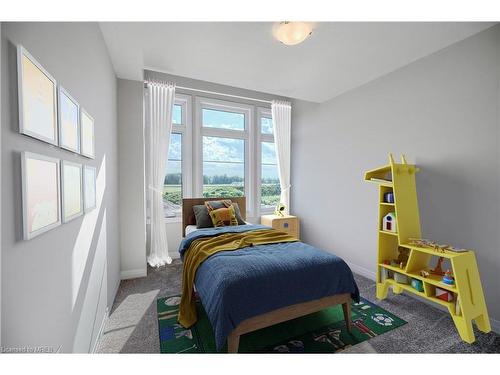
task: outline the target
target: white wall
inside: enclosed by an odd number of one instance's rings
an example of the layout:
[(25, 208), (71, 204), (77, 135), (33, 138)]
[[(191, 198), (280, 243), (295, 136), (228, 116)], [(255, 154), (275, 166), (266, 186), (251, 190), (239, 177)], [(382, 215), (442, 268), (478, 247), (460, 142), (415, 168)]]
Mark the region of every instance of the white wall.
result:
[(118, 79), (118, 127), (119, 161), (119, 189), (120, 223), (121, 274), (121, 278), (124, 279), (147, 276), (146, 262), (145, 182), (143, 114), (143, 83), (139, 81), (133, 81)]
[(423, 236), (439, 241), (475, 249), (490, 314), (498, 322), (500, 318), (500, 297), (498, 287), (498, 272), (500, 268), (499, 237), (499, 138), (500, 28), (497, 26), (411, 64), (401, 69), (323, 104), (314, 104), (298, 101), (293, 104), (292, 125), (292, 211), (301, 218), (302, 237), (306, 241), (337, 254), (353, 265), (353, 270), (373, 276), (376, 270), (377, 192), (376, 186), (363, 182), (363, 171), (387, 164), (389, 151), (398, 156), (405, 152), (409, 161), (421, 167), (421, 172), (416, 176)]
[[(119, 283), (118, 177), (117, 173), (116, 78), (99, 27), (93, 23), (3, 23), (1, 39), (2, 99), (2, 128), (2, 265), (2, 343), (5, 347), (34, 346), (49, 346), (64, 352), (88, 352), (93, 348), (107, 309), (111, 306)], [(90, 160), (18, 133), (16, 65), (16, 46), (21, 43), (71, 94), (95, 118), (96, 159)], [(68, 223), (62, 225), (29, 241), (22, 240), (22, 216), (20, 158), (20, 151), (29, 151), (97, 167), (97, 209)]]

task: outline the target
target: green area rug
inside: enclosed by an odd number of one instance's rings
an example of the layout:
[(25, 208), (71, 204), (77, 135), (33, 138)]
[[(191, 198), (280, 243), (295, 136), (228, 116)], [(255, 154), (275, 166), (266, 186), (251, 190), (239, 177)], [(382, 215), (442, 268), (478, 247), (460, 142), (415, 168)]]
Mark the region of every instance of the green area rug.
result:
[[(404, 325), (405, 321), (374, 304), (362, 298), (359, 303), (352, 303), (352, 317), (353, 325), (351, 333), (347, 332), (341, 305), (333, 307), (299, 318), (243, 335), (240, 337), (239, 353), (334, 353)], [(157, 307), (161, 353), (216, 353), (215, 340), (210, 322), (200, 302), (197, 303), (198, 322), (190, 329), (185, 329), (177, 322), (177, 318), (180, 295), (157, 299)], [(227, 352), (226, 346), (221, 352)]]

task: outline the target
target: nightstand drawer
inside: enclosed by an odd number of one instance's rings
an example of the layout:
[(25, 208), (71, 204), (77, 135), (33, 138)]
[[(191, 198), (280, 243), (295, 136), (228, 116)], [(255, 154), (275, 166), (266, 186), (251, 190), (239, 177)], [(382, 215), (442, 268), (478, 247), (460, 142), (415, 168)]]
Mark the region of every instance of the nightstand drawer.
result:
[(281, 217), (274, 215), (265, 215), (261, 217), (261, 224), (266, 225), (278, 230), (286, 232), (295, 237), (300, 238), (299, 221), (297, 217), (293, 216), (289, 216)]
[(297, 220), (295, 219), (277, 219), (272, 221), (272, 227), (278, 230), (284, 231), (287, 232), (297, 232)]

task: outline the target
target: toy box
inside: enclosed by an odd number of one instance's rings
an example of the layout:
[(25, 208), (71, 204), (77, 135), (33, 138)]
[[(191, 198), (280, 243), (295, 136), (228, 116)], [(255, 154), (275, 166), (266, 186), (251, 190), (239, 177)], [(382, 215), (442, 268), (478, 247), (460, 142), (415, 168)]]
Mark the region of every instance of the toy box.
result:
[(395, 272), (394, 275), (394, 280), (399, 283), (404, 284), (408, 284), (408, 277), (405, 275)]
[(453, 293), (450, 292), (446, 290), (436, 287), (435, 294), (436, 298), (449, 302), (453, 300)]
[(423, 292), (424, 290), (423, 284), (421, 280), (416, 279), (412, 278), (411, 281), (411, 286), (416, 290), (420, 292)]

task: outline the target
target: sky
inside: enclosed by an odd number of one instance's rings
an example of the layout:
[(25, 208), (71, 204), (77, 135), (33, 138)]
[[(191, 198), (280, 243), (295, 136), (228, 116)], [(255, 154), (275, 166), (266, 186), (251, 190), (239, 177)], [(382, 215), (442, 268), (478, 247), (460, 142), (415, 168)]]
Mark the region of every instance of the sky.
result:
[[(203, 136), (203, 174), (208, 176), (219, 175), (235, 176), (244, 177), (244, 162), (245, 140), (239, 139)], [(239, 113), (226, 112), (207, 109), (203, 109), (203, 126), (210, 127), (238, 130), (244, 130), (245, 122), (244, 115)], [(266, 142), (261, 142), (262, 174), (262, 178), (278, 178), (278, 174), (276, 164), (276, 155), (274, 143)], [(171, 138), (169, 152), (169, 160), (167, 164), (167, 173), (181, 173), (182, 135), (177, 133), (172, 133)], [(263, 134), (272, 134), (273, 130), (272, 125), (272, 120), (268, 118), (261, 118), (261, 129)], [(181, 106), (174, 106), (173, 123), (182, 124), (182, 116)]]

